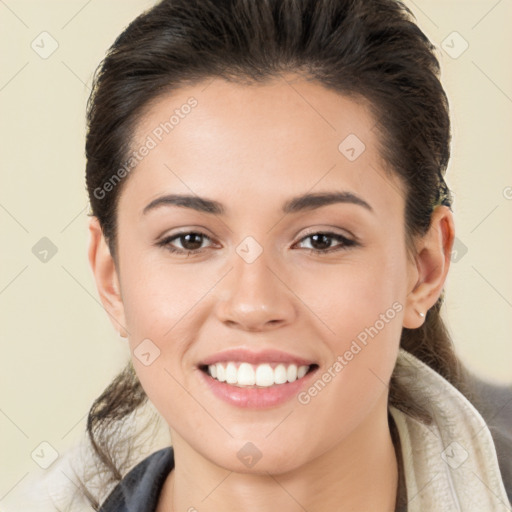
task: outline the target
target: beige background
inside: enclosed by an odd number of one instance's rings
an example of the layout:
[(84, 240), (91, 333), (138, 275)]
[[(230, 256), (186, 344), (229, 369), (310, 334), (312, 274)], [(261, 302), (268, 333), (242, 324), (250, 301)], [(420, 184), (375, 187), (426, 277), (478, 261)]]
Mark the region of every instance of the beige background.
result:
[[(91, 404), (129, 357), (125, 343), (117, 338), (99, 302), (86, 257), (88, 204), (84, 179), (84, 114), (92, 73), (119, 31), (153, 1), (147, 0), (78, 0), (56, 1), (0, 0), (2, 63), (0, 67), (1, 159), (0, 219), (2, 228), (2, 263), (0, 273), (0, 320), (2, 340), (0, 403), (0, 509), (32, 475), (42, 472), (30, 455), (45, 440), (60, 454), (77, 441), (84, 430), (86, 415)], [(458, 248), (447, 284), (445, 315), (461, 358), (474, 371), (497, 382), (512, 383), (512, 68), (511, 64), (512, 45), (512, 2), (504, 0), (450, 1), (407, 0), (423, 30), (437, 46), (443, 70), (443, 81), (451, 102), (453, 129), (452, 157), (447, 180), (454, 191)], [(45, 264), (31, 250), (42, 237), (48, 237), (58, 250)], [(44, 59), (31, 46), (32, 42), (39, 53), (49, 52), (56, 40), (59, 48)], [(460, 55), (466, 41), (469, 47)]]

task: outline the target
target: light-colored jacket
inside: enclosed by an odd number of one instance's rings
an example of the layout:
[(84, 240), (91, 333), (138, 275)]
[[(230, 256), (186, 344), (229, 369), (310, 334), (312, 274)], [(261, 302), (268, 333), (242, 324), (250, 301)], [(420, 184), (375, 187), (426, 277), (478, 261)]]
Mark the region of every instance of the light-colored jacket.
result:
[[(412, 355), (401, 348), (395, 371), (397, 377), (429, 411), (433, 418), (433, 423), (428, 426), (390, 406), (390, 410), (399, 432), (407, 492), (408, 512), (503, 512), (512, 510), (506, 491), (498, 460), (496, 447), (487, 423), (479, 412), (459, 391), (436, 372)], [(510, 450), (503, 454), (503, 465), (512, 463)], [(482, 384), (474, 378), (473, 389), (478, 393), (482, 388)], [(512, 424), (508, 424), (508, 434), (512, 436)], [(507, 399), (512, 403), (512, 392)]]

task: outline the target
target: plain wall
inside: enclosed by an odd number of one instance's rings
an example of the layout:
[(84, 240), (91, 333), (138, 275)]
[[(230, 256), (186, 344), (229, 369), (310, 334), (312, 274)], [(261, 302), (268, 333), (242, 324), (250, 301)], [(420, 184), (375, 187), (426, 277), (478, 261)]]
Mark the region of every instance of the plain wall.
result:
[[(154, 2), (148, 0), (40, 1), (7, 0), (0, 3), (2, 62), (0, 69), (1, 157), (0, 219), (2, 228), (2, 263), (0, 273), (0, 319), (2, 340), (0, 414), (0, 502), (35, 471), (40, 471), (30, 454), (45, 440), (60, 454), (72, 445), (84, 431), (86, 415), (92, 403), (129, 358), (126, 343), (117, 337), (100, 303), (87, 261), (88, 202), (84, 177), (85, 106), (94, 70), (113, 41), (127, 23)], [(495, 1), (407, 1), (421, 27), (438, 48), (444, 85), (450, 101), (453, 127), (452, 157), (446, 178), (455, 195), (454, 211), (457, 233), (456, 250), (446, 288), (445, 316), (461, 359), (479, 375), (502, 383), (512, 383), (512, 97), (512, 3)], [(47, 59), (40, 56), (51, 50), (52, 38), (59, 46)], [(47, 262), (40, 261), (42, 248), (50, 251)], [(469, 46), (459, 57), (466, 41)]]

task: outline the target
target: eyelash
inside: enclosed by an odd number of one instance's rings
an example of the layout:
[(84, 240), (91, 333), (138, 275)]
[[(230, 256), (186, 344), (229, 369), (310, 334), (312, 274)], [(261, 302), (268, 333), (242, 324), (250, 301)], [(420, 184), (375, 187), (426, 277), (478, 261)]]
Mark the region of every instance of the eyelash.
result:
[[(315, 235), (323, 235), (337, 240), (337, 241), (342, 243), (334, 248), (329, 248), (325, 250), (305, 248), (305, 250), (315, 254), (324, 255), (358, 246), (359, 243), (344, 236), (333, 232), (320, 231), (318, 232), (311, 233), (300, 239), (298, 243)], [(170, 245), (172, 241), (176, 240), (191, 234), (199, 235), (210, 240), (212, 239), (205, 234), (197, 231), (190, 231), (180, 233), (167, 237), (156, 243), (157, 246), (162, 247), (172, 253), (186, 255), (186, 256), (195, 255), (204, 252), (205, 248), (193, 250), (178, 249)]]

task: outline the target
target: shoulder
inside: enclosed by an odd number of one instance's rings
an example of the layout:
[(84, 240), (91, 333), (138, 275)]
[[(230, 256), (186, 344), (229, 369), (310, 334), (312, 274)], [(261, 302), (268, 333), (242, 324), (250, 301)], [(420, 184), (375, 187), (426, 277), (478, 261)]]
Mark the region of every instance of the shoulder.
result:
[(495, 445), (499, 464), (506, 490), (510, 501), (512, 502), (512, 385), (497, 385), (480, 378), (473, 374), (468, 374), (467, 379), (468, 388), (471, 395), (470, 400), (483, 417), (489, 429)]
[[(511, 501), (512, 489), (512, 425), (510, 421), (512, 402), (512, 387), (494, 385), (476, 377), (464, 369), (466, 385), (462, 387), (463, 393), (433, 369), (415, 356), (401, 349), (397, 361), (394, 375), (399, 384), (406, 387), (415, 403), (421, 404), (431, 419), (427, 422), (404, 411), (400, 411), (390, 408), (396, 422), (400, 437), (400, 443), (404, 445), (404, 464), (406, 475), (407, 491), (415, 495), (422, 491), (422, 502), (428, 505), (426, 510), (439, 509), (435, 505), (442, 493), (444, 510), (464, 509), (479, 510), (495, 510), (497, 501), (507, 503)], [(436, 488), (428, 485), (436, 474), (440, 475)], [(487, 483), (482, 488), (478, 481)]]
[(172, 447), (166, 447), (151, 454), (131, 469), (113, 490), (101, 506), (99, 512), (153, 512), (156, 508), (161, 491), (166, 478), (174, 466), (174, 455)]

